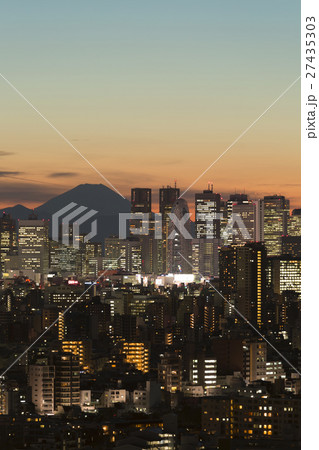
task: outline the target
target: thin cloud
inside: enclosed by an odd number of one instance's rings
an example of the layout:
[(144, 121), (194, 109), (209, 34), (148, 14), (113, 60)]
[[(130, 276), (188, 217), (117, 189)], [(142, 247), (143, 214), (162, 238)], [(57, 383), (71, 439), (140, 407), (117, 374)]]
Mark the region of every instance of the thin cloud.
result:
[(292, 187), (301, 187), (301, 183), (261, 183), (256, 185), (257, 186), (272, 186), (277, 185), (275, 186)]
[(69, 177), (73, 177), (79, 174), (75, 172), (54, 172), (50, 174), (49, 173), (49, 177), (54, 178)]
[(5, 156), (13, 155), (14, 153), (15, 152), (1, 151), (0, 152), (0, 157)]
[(9, 203), (14, 204), (20, 203), (33, 204), (39, 204), (43, 202), (56, 195), (60, 194), (63, 190), (51, 185), (41, 185), (40, 189), (38, 183), (26, 183), (17, 181), (13, 183), (12, 182), (8, 183), (3, 181), (4, 182), (0, 182), (0, 204), (8, 205)]
[(19, 175), (20, 175), (24, 172), (14, 171), (0, 171), (0, 177), (9, 177)]

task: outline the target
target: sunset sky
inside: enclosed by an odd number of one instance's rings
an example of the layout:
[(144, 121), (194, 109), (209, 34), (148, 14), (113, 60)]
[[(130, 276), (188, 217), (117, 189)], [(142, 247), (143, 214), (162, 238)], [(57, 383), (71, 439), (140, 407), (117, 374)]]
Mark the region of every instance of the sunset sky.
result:
[[(101, 172), (124, 195), (129, 197), (131, 187), (150, 187), (157, 190), (161, 186), (175, 183), (184, 190), (300, 75), (299, 39), (300, 2), (296, 0), (229, 0), (163, 0), (63, 1), (45, 2), (30, 0), (26, 2), (12, 0), (4, 3), (0, 17), (1, 72)], [(34, 207), (56, 195), (81, 183), (105, 183), (5, 81), (0, 78), (0, 114), (1, 132), (0, 155), (0, 206), (12, 206), (17, 203)], [(202, 177), (185, 197), (192, 202), (195, 192), (206, 188), (208, 181), (213, 182), (214, 190), (223, 194), (246, 191), (252, 199), (271, 194), (282, 194), (290, 198), (292, 207), (300, 207), (300, 82), (298, 82), (248, 133)]]

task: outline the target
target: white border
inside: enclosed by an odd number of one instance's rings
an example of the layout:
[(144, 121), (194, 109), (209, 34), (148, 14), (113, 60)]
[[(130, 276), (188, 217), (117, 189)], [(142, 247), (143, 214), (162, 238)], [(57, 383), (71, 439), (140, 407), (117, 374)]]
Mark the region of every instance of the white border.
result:
[[(306, 52), (305, 25), (307, 16), (316, 16), (315, 61), (316, 79), (312, 80), (313, 86), (312, 92), (319, 98), (319, 0), (301, 0), (301, 155), (302, 177), (302, 300), (302, 365), (301, 369), (302, 377), (302, 448), (309, 449), (317, 447), (316, 441), (318, 425), (317, 408), (319, 397), (317, 381), (319, 367), (317, 345), (319, 326), (319, 303), (317, 283), (319, 276), (319, 265), (317, 259), (319, 252), (319, 235), (317, 227), (319, 223), (318, 204), (319, 164), (319, 139), (308, 139), (306, 130), (308, 110), (306, 100), (309, 93), (309, 78), (305, 78), (306, 74), (305, 59)], [(316, 133), (319, 137), (319, 106), (316, 112)]]

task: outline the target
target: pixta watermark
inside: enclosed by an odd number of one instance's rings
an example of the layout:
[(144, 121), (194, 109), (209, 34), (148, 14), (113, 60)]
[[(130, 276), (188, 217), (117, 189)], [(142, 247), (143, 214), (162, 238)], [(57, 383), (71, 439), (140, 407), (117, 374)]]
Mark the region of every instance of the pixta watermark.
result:
[[(149, 235), (152, 224), (153, 234), (155, 239), (163, 239), (163, 221), (162, 214), (158, 213), (154, 215), (154, 219), (150, 220), (149, 213), (119, 213), (119, 239), (126, 239), (127, 235), (127, 222), (132, 221), (137, 222), (141, 225), (130, 229), (130, 235)], [(253, 240), (240, 214), (236, 213), (232, 213), (228, 219), (226, 224), (221, 234), (221, 238), (226, 241), (232, 236), (241, 233), (243, 240)], [(171, 227), (169, 226), (170, 233), (168, 234), (167, 239), (174, 239), (177, 233), (185, 239), (193, 239), (193, 238), (186, 226), (191, 216), (191, 213), (186, 213), (180, 218), (173, 213), (168, 213), (168, 216), (171, 223)], [(214, 217), (209, 216), (202, 222), (207, 232), (205, 235), (206, 238), (212, 238), (216, 237), (213, 232), (215, 221), (224, 221), (223, 213), (215, 213)]]
[[(72, 202), (62, 208), (52, 215), (52, 239), (60, 243), (60, 230), (62, 237), (61, 241), (63, 245), (70, 246), (78, 249), (80, 245), (79, 235), (80, 237), (80, 226), (91, 219), (91, 218), (99, 212), (77, 204), (77, 203)], [(91, 222), (91, 231), (84, 236), (84, 242), (87, 242), (97, 234), (97, 221), (96, 219)], [(70, 237), (72, 237), (72, 243), (70, 243)], [(61, 217), (62, 221), (60, 222)]]

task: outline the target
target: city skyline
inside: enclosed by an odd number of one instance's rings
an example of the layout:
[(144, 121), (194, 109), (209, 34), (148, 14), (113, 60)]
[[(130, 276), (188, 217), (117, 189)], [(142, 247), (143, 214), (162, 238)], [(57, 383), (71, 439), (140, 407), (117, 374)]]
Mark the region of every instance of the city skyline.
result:
[[(0, 71), (1, 123), (0, 165), (0, 423), (1, 449), (158, 449), (231, 450), (245, 448), (297, 450), (301, 443), (301, 311), (305, 285), (301, 259), (301, 234), (302, 222), (300, 145), (305, 123), (314, 130), (315, 120), (300, 123), (305, 105), (316, 112), (315, 83), (315, 59), (317, 16), (307, 11), (304, 23), (299, 0), (238, 1), (150, 0), (87, 0), (46, 2), (10, 0), (0, 16), (1, 67)], [(300, 44), (305, 38), (305, 68), (300, 71)], [(308, 99), (300, 92), (306, 81)], [(313, 130), (306, 139), (316, 141)]]
[[(214, 190), (214, 193), (219, 194), (222, 201), (226, 201), (233, 195), (247, 195), (250, 200), (255, 201), (270, 195), (284, 196), (291, 200), (291, 198), (284, 192), (277, 193), (272, 191), (260, 192), (259, 196), (252, 196), (248, 191), (239, 191), (235, 190), (224, 193), (214, 189), (214, 184), (210, 181), (203, 189), (195, 189), (189, 190), (184, 196), (180, 196), (188, 202), (191, 215), (191, 220), (195, 220), (195, 209), (196, 195), (200, 194), (205, 190), (210, 189), (211, 185)], [(70, 186), (68, 190), (59, 191), (56, 195), (52, 193), (52, 194), (45, 198), (40, 202), (29, 204), (30, 203), (17, 200), (17, 204), (11, 201), (4, 202), (0, 207), (4, 211), (8, 208), (14, 207), (18, 205), (22, 205), (31, 210), (35, 209), (45, 203), (66, 192), (72, 191), (80, 186), (91, 185), (88, 183)], [(162, 184), (152, 188), (145, 186), (138, 186), (130, 187), (130, 191), (124, 198), (130, 202), (131, 202), (130, 198), (132, 189), (151, 189), (152, 195), (152, 199), (151, 203), (153, 212), (160, 212), (159, 196), (160, 190), (167, 187), (173, 187), (176, 185), (182, 192), (175, 179), (174, 183)], [(300, 209), (301, 205), (290, 200), (290, 212), (296, 209)], [(97, 186), (102, 185), (113, 191), (115, 195), (117, 193), (106, 184), (100, 183), (95, 185)]]

